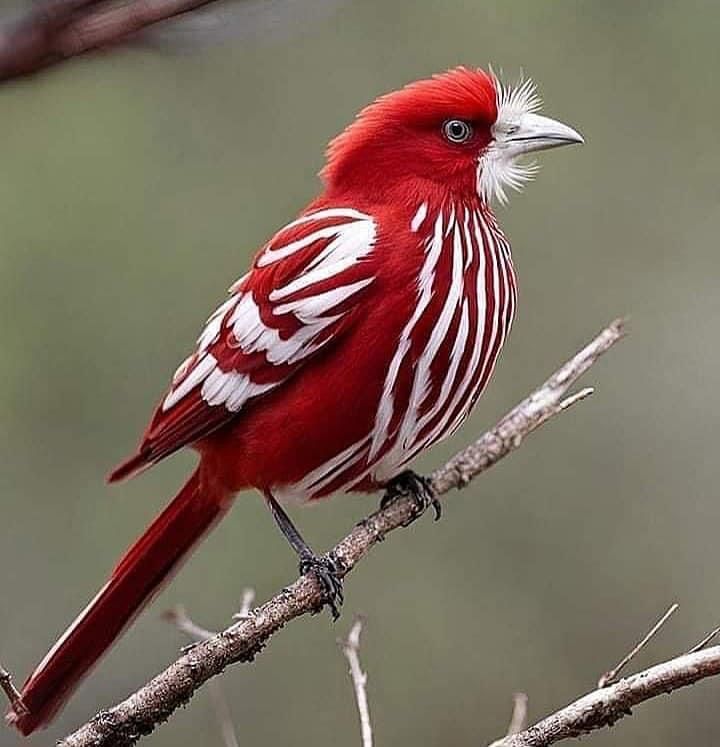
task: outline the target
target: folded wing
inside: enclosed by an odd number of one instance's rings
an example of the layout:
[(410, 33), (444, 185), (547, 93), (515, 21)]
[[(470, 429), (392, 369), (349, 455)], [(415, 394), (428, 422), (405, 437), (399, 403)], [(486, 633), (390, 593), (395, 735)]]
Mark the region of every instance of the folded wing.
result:
[(327, 208), (306, 213), (277, 233), (258, 255), (250, 272), (231, 286), (229, 299), (210, 316), (199, 338), (195, 352), (179, 367), (143, 438), (137, 453), (110, 473), (110, 481), (120, 480), (153, 464), (186, 445), (194, 443), (236, 417), (249, 402), (281, 385), (318, 352), (332, 343), (353, 323), (360, 302), (374, 281), (372, 256), (376, 235), (376, 224), (369, 215), (347, 208)]

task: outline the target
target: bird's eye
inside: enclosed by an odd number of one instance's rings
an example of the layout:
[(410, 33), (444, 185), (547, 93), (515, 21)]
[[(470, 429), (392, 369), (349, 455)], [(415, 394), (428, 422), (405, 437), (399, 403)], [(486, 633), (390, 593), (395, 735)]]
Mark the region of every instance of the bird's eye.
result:
[(454, 144), (462, 144), (467, 142), (473, 136), (473, 130), (470, 124), (464, 120), (456, 119), (450, 119), (443, 124), (442, 131), (446, 140)]

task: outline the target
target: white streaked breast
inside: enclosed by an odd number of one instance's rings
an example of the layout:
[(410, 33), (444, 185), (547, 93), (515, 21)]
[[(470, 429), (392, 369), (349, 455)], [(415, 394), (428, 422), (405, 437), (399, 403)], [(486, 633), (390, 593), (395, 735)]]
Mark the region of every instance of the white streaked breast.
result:
[[(509, 331), (516, 304), (515, 277), (508, 243), (495, 223), (482, 212), (463, 205), (447, 207), (431, 217), (427, 203), (419, 206), (410, 223), (410, 228), (421, 240), (424, 232), (424, 259), (417, 276), (417, 299), (402, 330), (386, 373), (371, 433), (344, 448), (311, 471), (294, 485), (278, 486), (272, 492), (281, 500), (306, 500), (334, 486), (340, 491), (352, 491), (370, 475), (380, 483), (399, 473), (416, 454), (451, 433), (463, 422), (490, 374)], [(317, 295), (307, 310), (311, 317), (330, 311), (362, 288), (349, 284)], [(407, 410), (398, 418), (398, 382), (410, 380)], [(299, 301), (285, 301), (275, 313), (299, 313)], [(441, 303), (431, 304), (431, 300), (440, 292), (445, 294)], [(451, 279), (448, 287), (439, 284), (439, 277), (447, 278)], [(494, 297), (492, 305), (486, 297), (488, 285)], [(410, 350), (420, 340), (425, 340), (421, 350)], [(394, 420), (400, 420), (397, 429), (390, 430)]]
[(435, 278), (435, 269), (441, 254), (443, 243), (443, 214), (439, 212), (435, 221), (433, 235), (426, 247), (426, 256), (418, 280), (419, 297), (412, 315), (402, 331), (398, 345), (386, 377), (376, 419), (370, 453), (370, 458), (375, 457), (386, 441), (389, 427), (394, 411), (394, 388), (401, 365), (410, 347), (410, 337), (418, 321), (426, 309), (430, 301)]

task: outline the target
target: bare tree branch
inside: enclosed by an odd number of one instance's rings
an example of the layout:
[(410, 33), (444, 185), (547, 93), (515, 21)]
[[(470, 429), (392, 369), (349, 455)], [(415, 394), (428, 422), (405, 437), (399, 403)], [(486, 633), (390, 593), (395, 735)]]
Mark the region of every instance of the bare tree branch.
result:
[(516, 730), (509, 729), (507, 736), (494, 742), (488, 747), (547, 747), (565, 739), (578, 737), (595, 730), (612, 726), (623, 717), (631, 714), (631, 707), (662, 694), (666, 694), (705, 678), (720, 674), (720, 645), (708, 650), (703, 648), (720, 631), (717, 627), (687, 653), (616, 682), (618, 674), (650, 641), (679, 607), (674, 603), (654, 625), (638, 644), (612, 670), (601, 677), (595, 690), (549, 716), (533, 726)]
[(343, 653), (349, 664), (351, 678), (360, 720), (362, 747), (373, 747), (373, 739), (366, 685), (368, 677), (361, 667), (359, 658), (360, 638), (363, 625), (362, 618), (357, 616), (346, 638), (338, 641)]
[[(167, 718), (181, 705), (187, 702), (201, 685), (233, 663), (250, 661), (259, 653), (273, 634), (295, 618), (319, 610), (322, 605), (322, 587), (312, 574), (299, 578), (289, 587), (255, 610), (248, 619), (240, 620), (210, 639), (200, 642), (147, 684), (114, 707), (103, 711), (60, 743), (61, 747), (118, 747), (133, 744)], [(513, 409), (498, 424), (432, 474), (432, 485), (438, 496), (455, 488), (461, 488), (519, 446), (527, 435), (567, 407), (569, 389), (599, 358), (624, 336), (624, 323), (617, 319), (550, 377), (545, 383)], [(371, 515), (358, 525), (330, 551), (346, 576), (374, 545), (389, 533), (414, 521), (417, 517), (415, 504), (411, 497), (403, 497)], [(569, 402), (578, 401), (577, 397), (571, 396)]]
[(579, 736), (601, 728), (611, 726), (626, 715), (630, 715), (634, 706), (658, 696), (695, 683), (702, 679), (720, 674), (720, 645), (692, 653), (683, 655), (627, 677), (614, 684), (591, 692), (518, 734), (509, 736), (492, 744), (498, 747), (546, 747), (562, 740)]

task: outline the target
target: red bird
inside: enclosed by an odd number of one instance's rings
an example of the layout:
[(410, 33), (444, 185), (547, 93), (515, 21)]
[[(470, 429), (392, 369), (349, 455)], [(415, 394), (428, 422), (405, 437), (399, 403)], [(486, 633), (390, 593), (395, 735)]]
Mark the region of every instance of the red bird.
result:
[(179, 368), (153, 416), (136, 454), (111, 472), (111, 483), (132, 476), (188, 445), (200, 453), (199, 466), (176, 497), (120, 561), (101, 590), (57, 642), (25, 683), (21, 696), (28, 712), (10, 712), (7, 719), (26, 735), (50, 721), (88, 671), (202, 537), (228, 511), (237, 492), (251, 486), (262, 491), (278, 525), (300, 558), (300, 572), (317, 574), (335, 617), (343, 592), (333, 558), (316, 556), (294, 527), (280, 503), (313, 501), (331, 494), (387, 489), (385, 501), (402, 492), (415, 496), (420, 511), (433, 501), (427, 481), (405, 468), (414, 457), (460, 427), (486, 385), (511, 326), (516, 304), (516, 283), (509, 245), (490, 208), (493, 198), (505, 202), (507, 188), (519, 188), (535, 169), (516, 160), (527, 153), (583, 141), (572, 128), (536, 113), (541, 103), (530, 80), (509, 88), (482, 70), (460, 67), (378, 98), (329, 146), (322, 193), (263, 247), (248, 273), (231, 286), (229, 298), (209, 317), (193, 353)]

